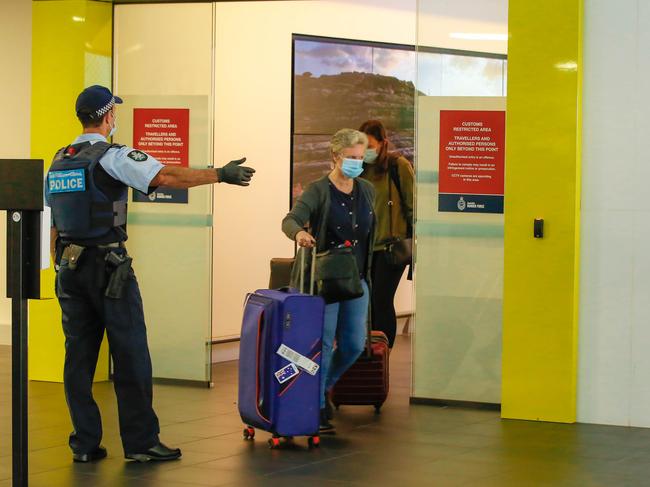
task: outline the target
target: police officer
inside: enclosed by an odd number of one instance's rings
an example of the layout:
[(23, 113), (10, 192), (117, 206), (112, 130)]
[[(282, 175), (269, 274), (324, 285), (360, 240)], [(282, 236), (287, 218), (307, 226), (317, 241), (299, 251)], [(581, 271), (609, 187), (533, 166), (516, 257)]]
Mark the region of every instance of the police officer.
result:
[(107, 457), (106, 449), (101, 445), (102, 431), (100, 412), (92, 394), (92, 383), (101, 342), (106, 330), (114, 365), (114, 386), (118, 401), (119, 423), (125, 458), (140, 461), (178, 459), (181, 455), (180, 449), (169, 448), (159, 441), (159, 422), (152, 406), (152, 366), (148, 348), (141, 295), (124, 243), (127, 239), (126, 227), (128, 186), (149, 195), (158, 186), (184, 188), (221, 182), (248, 187), (255, 170), (241, 165), (246, 159), (234, 161), (219, 169), (195, 169), (164, 166), (152, 156), (129, 147), (107, 143), (106, 138), (114, 134), (116, 127), (116, 105), (123, 102), (103, 86), (90, 86), (79, 95), (76, 102), (76, 113), (84, 132), (70, 145), (58, 151), (47, 176), (45, 194), (53, 215), (52, 241), (56, 242), (53, 250), (56, 270), (56, 293), (61, 307), (65, 344), (64, 388), (74, 430), (69, 440), (75, 462), (88, 462)]

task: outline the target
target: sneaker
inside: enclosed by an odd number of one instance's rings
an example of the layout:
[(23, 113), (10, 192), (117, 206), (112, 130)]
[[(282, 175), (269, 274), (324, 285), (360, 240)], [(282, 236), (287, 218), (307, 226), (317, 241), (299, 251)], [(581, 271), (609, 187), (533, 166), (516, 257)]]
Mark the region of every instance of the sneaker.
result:
[(332, 420), (334, 417), (335, 406), (331, 398), (331, 391), (326, 393), (325, 398), (326, 402), (325, 407), (326, 414), (328, 420)]
[(320, 416), (320, 423), (319, 432), (322, 434), (335, 434), (335, 427), (330, 423), (328, 418), (326, 408), (321, 409)]

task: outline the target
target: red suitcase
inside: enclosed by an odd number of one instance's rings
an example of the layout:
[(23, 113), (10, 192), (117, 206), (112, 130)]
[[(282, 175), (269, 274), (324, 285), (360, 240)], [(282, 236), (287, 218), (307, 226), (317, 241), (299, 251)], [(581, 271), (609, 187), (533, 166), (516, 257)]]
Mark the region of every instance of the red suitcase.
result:
[(342, 405), (373, 405), (378, 414), (387, 397), (389, 390), (389, 348), (387, 336), (382, 331), (373, 331), (371, 338), (371, 352), (370, 356), (365, 352), (357, 361), (341, 378), (334, 387), (332, 391), (332, 402), (337, 409)]

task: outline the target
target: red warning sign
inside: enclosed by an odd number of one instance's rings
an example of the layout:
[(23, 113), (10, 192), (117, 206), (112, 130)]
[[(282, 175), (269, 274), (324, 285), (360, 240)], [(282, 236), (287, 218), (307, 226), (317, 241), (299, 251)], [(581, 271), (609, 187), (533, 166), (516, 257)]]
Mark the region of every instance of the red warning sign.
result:
[(505, 130), (505, 111), (488, 111), (450, 110), (440, 112), (440, 155), (439, 178), (439, 193), (469, 195), (504, 195)]
[(189, 167), (189, 109), (169, 108), (134, 108), (133, 125), (133, 147), (149, 154), (165, 165), (184, 167)]

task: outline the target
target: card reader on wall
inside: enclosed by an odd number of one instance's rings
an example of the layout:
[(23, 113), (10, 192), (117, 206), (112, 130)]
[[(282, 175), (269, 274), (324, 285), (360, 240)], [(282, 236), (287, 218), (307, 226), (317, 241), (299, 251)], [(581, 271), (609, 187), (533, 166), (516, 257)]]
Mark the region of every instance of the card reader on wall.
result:
[(538, 238), (540, 239), (544, 237), (544, 219), (540, 219), (538, 218), (534, 220), (534, 238)]

